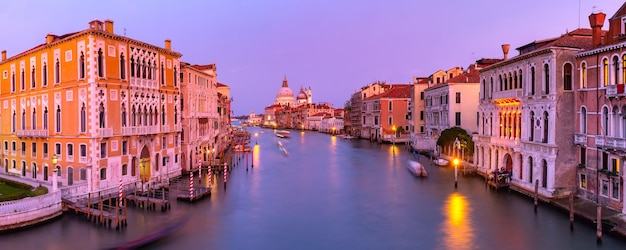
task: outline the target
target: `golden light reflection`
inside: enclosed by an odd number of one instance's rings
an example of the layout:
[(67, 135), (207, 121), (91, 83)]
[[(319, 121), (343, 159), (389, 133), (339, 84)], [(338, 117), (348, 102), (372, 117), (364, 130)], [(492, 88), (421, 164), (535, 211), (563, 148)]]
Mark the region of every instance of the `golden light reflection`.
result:
[(336, 136), (332, 135), (334, 136), (331, 136), (331, 144), (332, 146), (336, 146), (336, 142), (337, 140)]
[(473, 225), (470, 217), (472, 209), (466, 198), (458, 193), (452, 193), (446, 201), (442, 211), (446, 219), (443, 223), (442, 230), (444, 234), (443, 240), (444, 240), (444, 249), (475, 249), (474, 241), (475, 239)]
[(254, 145), (253, 150), (253, 159), (254, 166), (255, 168), (259, 166), (260, 166), (260, 145), (256, 144), (258, 145)]

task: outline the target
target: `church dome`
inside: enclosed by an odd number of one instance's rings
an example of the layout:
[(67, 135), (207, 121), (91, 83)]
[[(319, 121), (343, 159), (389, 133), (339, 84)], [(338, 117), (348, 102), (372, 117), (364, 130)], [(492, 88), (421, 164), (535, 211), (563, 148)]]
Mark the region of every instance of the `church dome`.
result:
[(282, 86), (277, 93), (275, 103), (277, 104), (286, 105), (290, 105), (294, 103), (294, 95), (292, 90), (288, 87), (288, 83), (286, 77), (286, 75), (283, 80)]
[(306, 94), (305, 93), (301, 91), (297, 96), (296, 100), (304, 100), (302, 99), (306, 100), (307, 98)]

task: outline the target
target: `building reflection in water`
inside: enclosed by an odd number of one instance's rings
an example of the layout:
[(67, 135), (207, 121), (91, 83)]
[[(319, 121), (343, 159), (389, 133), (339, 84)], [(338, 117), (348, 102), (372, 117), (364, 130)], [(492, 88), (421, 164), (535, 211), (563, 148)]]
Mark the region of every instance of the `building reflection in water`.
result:
[(443, 223), (442, 227), (443, 237), (443, 249), (454, 249), (458, 250), (465, 249), (475, 249), (474, 241), (475, 239), (474, 230), (471, 218), (472, 208), (465, 196), (455, 192), (450, 195), (446, 201), (442, 210), (442, 212), (446, 219)]

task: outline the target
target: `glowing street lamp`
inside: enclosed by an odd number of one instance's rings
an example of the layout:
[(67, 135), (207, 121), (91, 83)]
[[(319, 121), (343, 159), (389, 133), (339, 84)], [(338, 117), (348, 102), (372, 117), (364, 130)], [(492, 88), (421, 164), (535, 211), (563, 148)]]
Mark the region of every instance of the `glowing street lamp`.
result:
[(53, 167), (53, 175), (52, 177), (53, 191), (57, 191), (57, 184), (58, 186), (57, 180), (58, 170), (56, 166), (58, 160), (56, 155), (53, 155), (52, 159)]
[(458, 168), (459, 160), (458, 158), (454, 158), (453, 162), (455, 169), (454, 175), (455, 179), (455, 188), (457, 188), (458, 184), (457, 185), (458, 173)]
[(258, 134), (256, 131), (254, 135), (255, 135), (255, 144), (259, 145), (258, 144)]

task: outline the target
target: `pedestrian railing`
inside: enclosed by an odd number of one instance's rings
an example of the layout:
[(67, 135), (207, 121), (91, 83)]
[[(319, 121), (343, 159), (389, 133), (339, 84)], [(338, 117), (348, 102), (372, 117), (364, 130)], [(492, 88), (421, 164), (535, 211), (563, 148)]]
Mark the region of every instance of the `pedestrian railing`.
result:
[(30, 197), (17, 200), (10, 201), (0, 202), (0, 216), (8, 215), (12, 214), (32, 211), (37, 210), (59, 204), (61, 203), (61, 192), (53, 192), (35, 197)]

